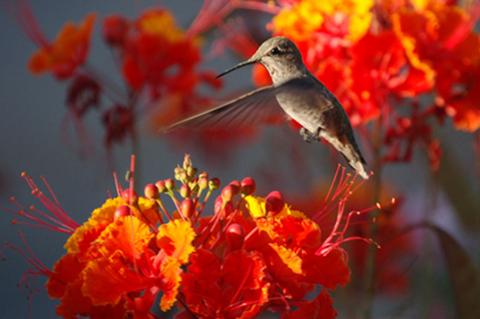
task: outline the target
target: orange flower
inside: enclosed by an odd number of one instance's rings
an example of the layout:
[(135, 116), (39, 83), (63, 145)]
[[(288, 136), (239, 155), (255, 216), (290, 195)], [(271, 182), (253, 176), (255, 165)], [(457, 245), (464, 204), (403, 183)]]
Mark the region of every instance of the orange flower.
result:
[(478, 96), (475, 85), (476, 81), (471, 80), (477, 76), (475, 74), (480, 67), (480, 36), (474, 30), (474, 18), (477, 7), (472, 7), (473, 17), (466, 11), (458, 6), (434, 2), (428, 2), (419, 10), (401, 10), (392, 15), (393, 27), (395, 31), (401, 38), (411, 64), (419, 69), (426, 71), (432, 78), (436, 76), (436, 89), (441, 98), (441, 107), (445, 108), (446, 114), (452, 117), (457, 128), (472, 132), (480, 128), (480, 112), (477, 106)]
[[(327, 292), (347, 283), (350, 279), (347, 254), (340, 246), (344, 241), (357, 240), (370, 241), (360, 237), (344, 237), (353, 213), (344, 214), (342, 206), (353, 186), (353, 182), (342, 174), (333, 198), (324, 202), (324, 212), (328, 212), (338, 205), (335, 226), (323, 237), (315, 216), (311, 218), (285, 204), (281, 193), (274, 191), (264, 198), (255, 195), (255, 181), (248, 177), (241, 182), (235, 181), (225, 187), (215, 201), (213, 216), (202, 217), (205, 206), (213, 191), (219, 187), (219, 181), (204, 173), (198, 174), (187, 155), (182, 165), (175, 168), (175, 177), (179, 184), (172, 179), (158, 181), (145, 187), (145, 197), (136, 195), (132, 188), (123, 190), (117, 182), (117, 191), (121, 196), (107, 200), (84, 224), (75, 226), (65, 246), (67, 252), (50, 271), (35, 259), (31, 257), (38, 272), (48, 277), (47, 288), (50, 296), (60, 301), (56, 313), (66, 319), (80, 316), (153, 318), (152, 307), (160, 294), (159, 308), (162, 312), (172, 309), (178, 299), (194, 315), (199, 317), (252, 318), (269, 308), (288, 316), (299, 314), (309, 309), (329, 319), (334, 312)], [(53, 216), (41, 214), (46, 220), (54, 221), (56, 214), (68, 222), (62, 211), (37, 190), (36, 196), (52, 209)], [(169, 213), (161, 199), (165, 195), (171, 199), (177, 210)], [(322, 287), (322, 292), (314, 301), (308, 302), (305, 297)], [(21, 210), (21, 216), (42, 223), (36, 216), (25, 214)], [(30, 179), (26, 178), (32, 188), (38, 187)], [(169, 220), (164, 224), (162, 215)], [(299, 307), (294, 312), (292, 306)], [(134, 164), (131, 169), (134, 177)]]
[[(276, 268), (279, 264), (278, 258), (291, 272), (290, 274), (281, 268), (272, 269), (270, 273), (294, 278), (297, 283), (304, 283), (306, 287), (309, 283), (320, 284), (327, 288), (333, 289), (338, 285), (344, 285), (349, 281), (350, 275), (345, 252), (341, 249), (334, 248), (325, 254), (316, 254), (323, 244), (320, 229), (315, 222), (300, 212), (291, 210), (286, 204), (275, 214), (259, 213), (258, 208), (266, 207), (263, 198), (246, 197), (249, 212), (255, 219), (259, 234), (251, 237), (245, 244), (247, 249), (261, 250), (269, 258), (278, 262), (267, 263), (269, 267)], [(262, 236), (263, 232), (269, 237)]]
[(70, 22), (64, 25), (54, 42), (40, 48), (31, 58), (29, 62), (29, 68), (32, 73), (39, 74), (47, 72), (51, 72), (59, 79), (67, 78), (73, 75), (79, 66), (85, 62), (88, 52), (90, 44), (90, 39), (96, 15), (92, 13), (87, 16), (81, 25), (78, 26)]
[(180, 93), (185, 96), (193, 93), (197, 83), (202, 81), (201, 76), (195, 69), (200, 60), (199, 41), (187, 36), (176, 24), (172, 15), (167, 10), (148, 10), (133, 23), (127, 38), (123, 42), (122, 52), (123, 66), (123, 75), (132, 89), (137, 90), (149, 88), (152, 98), (167, 97), (171, 94)]

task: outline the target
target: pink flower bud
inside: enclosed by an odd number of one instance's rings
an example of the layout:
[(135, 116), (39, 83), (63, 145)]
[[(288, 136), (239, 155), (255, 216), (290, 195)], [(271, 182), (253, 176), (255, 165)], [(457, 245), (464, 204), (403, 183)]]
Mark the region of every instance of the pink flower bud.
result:
[(207, 176), (199, 176), (198, 183), (199, 189), (201, 189), (202, 190), (207, 188), (209, 183), (208, 178)]
[(158, 198), (159, 193), (158, 189), (155, 185), (150, 183), (145, 186), (144, 191), (145, 197), (150, 199), (154, 199)]
[(219, 188), (220, 186), (220, 180), (217, 178), (212, 178), (209, 182), (209, 189), (211, 190), (215, 190)]
[(235, 194), (235, 187), (231, 185), (227, 185), (229, 186), (224, 187), (222, 191), (221, 196), (224, 202), (228, 202), (232, 200)]
[(255, 192), (256, 188), (256, 184), (254, 179), (250, 177), (245, 177), (241, 182), (241, 192), (246, 195), (249, 195)]
[(175, 181), (172, 179), (170, 178), (165, 180), (165, 187), (168, 191), (172, 191), (175, 187)]
[(193, 199), (187, 198), (182, 201), (180, 208), (184, 216), (188, 218), (192, 217), (195, 210), (195, 207)]
[(119, 219), (120, 218), (131, 215), (131, 210), (128, 206), (124, 205), (117, 207), (114, 213), (114, 219), (115, 221)]
[(270, 212), (275, 214), (281, 212), (285, 204), (284, 201), (283, 197), (281, 193), (277, 191), (273, 191), (267, 195), (266, 200), (266, 208), (267, 212)]
[(165, 182), (162, 180), (160, 180), (155, 183), (155, 184), (157, 188), (159, 193), (164, 193), (166, 190)]
[(183, 184), (180, 188), (179, 192), (182, 197), (185, 198), (190, 197), (191, 193), (191, 190), (189, 186), (185, 184)]

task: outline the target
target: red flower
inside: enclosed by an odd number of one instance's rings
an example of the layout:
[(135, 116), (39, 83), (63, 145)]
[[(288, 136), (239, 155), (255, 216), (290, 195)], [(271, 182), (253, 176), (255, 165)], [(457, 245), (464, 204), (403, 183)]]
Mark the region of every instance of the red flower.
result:
[[(50, 296), (60, 301), (56, 311), (58, 315), (68, 319), (78, 316), (155, 318), (152, 311), (157, 296), (162, 295), (158, 307), (163, 311), (170, 310), (179, 300), (186, 311), (181, 316), (187, 317), (189, 313), (201, 318), (252, 318), (269, 308), (287, 317), (304, 314), (309, 309), (318, 317), (334, 318), (335, 314), (327, 291), (346, 284), (350, 279), (347, 254), (340, 246), (344, 241), (355, 240), (372, 241), (358, 237), (344, 237), (353, 213), (343, 214), (343, 205), (354, 184), (343, 174), (336, 174), (340, 178), (331, 198), (324, 202), (323, 213), (339, 208), (334, 227), (323, 235), (317, 222), (298, 211), (291, 209), (284, 201), (280, 191), (271, 192), (266, 198), (254, 196), (255, 182), (249, 177), (240, 182), (234, 181), (225, 187), (215, 201), (214, 215), (202, 217), (207, 201), (219, 184), (218, 179), (209, 179), (206, 173), (198, 174), (187, 155), (183, 164), (175, 169), (175, 177), (179, 184), (169, 179), (145, 186), (145, 197), (136, 195), (133, 190), (133, 176), (126, 191), (116, 182), (118, 197), (107, 200), (101, 207), (94, 210), (90, 218), (81, 225), (73, 224), (63, 211), (55, 204), (37, 190), (36, 195), (54, 215), (36, 212), (51, 223), (58, 224), (53, 215), (62, 220), (70, 236), (65, 245), (66, 253), (50, 271), (34, 258), (29, 258), (39, 273), (48, 277), (47, 288)], [(170, 198), (176, 208), (176, 212), (168, 212), (162, 200), (165, 194)], [(34, 214), (26, 214), (21, 210), (20, 215), (40, 224), (46, 224)], [(307, 295), (316, 293), (321, 287), (322, 291), (313, 301), (306, 301)], [(32, 189), (38, 188), (31, 179), (26, 179)], [(130, 170), (134, 176), (134, 161)]]
[(31, 58), (29, 62), (29, 68), (32, 73), (37, 74), (48, 72), (52, 72), (59, 79), (67, 78), (73, 75), (79, 66), (81, 66), (85, 61), (89, 50), (91, 33), (95, 19), (95, 14), (90, 14), (85, 19), (81, 25), (77, 26), (72, 23), (66, 23), (54, 42), (43, 44), (35, 54)]
[(395, 31), (401, 38), (406, 50), (411, 64), (429, 72), (436, 78), (435, 87), (443, 102), (442, 107), (446, 108), (446, 114), (453, 117), (455, 125), (460, 129), (473, 132), (480, 127), (480, 113), (476, 107), (478, 98), (475, 83), (472, 79), (477, 77), (480, 64), (479, 52), (480, 48), (480, 38), (474, 29), (475, 21), (478, 17), (479, 6), (472, 6), (470, 13), (457, 6), (446, 3), (438, 3), (432, 2), (422, 10), (402, 10), (392, 15), (393, 26)]
[(337, 313), (333, 307), (333, 301), (330, 295), (326, 291), (322, 291), (314, 300), (306, 302), (302, 302), (297, 305), (297, 309), (281, 318), (286, 319), (328, 319), (336, 317)]
[(133, 114), (132, 113), (132, 109), (121, 105), (115, 105), (109, 109), (104, 112), (102, 116), (102, 121), (105, 127), (106, 131), (104, 141), (105, 145), (109, 147), (115, 142), (120, 142), (124, 140), (128, 135), (132, 133), (134, 122)]
[[(179, 93), (186, 95), (192, 94), (198, 84), (204, 80), (200, 74), (196, 72), (196, 67), (200, 61), (200, 54), (198, 42), (195, 38), (189, 37), (181, 29), (176, 26), (174, 19), (167, 10), (151, 10), (146, 12), (134, 22), (132, 22), (129, 31), (124, 30), (126, 23), (118, 18), (109, 18), (107, 28), (114, 24), (110, 29), (105, 29), (110, 33), (109, 37), (116, 37), (116, 43), (122, 43), (121, 52), (123, 63), (123, 74), (131, 88), (136, 91), (144, 88), (148, 88), (153, 99)], [(114, 26), (116, 30), (111, 30)]]
[(70, 84), (67, 94), (66, 102), (68, 108), (73, 114), (76, 118), (80, 118), (90, 109), (94, 108), (98, 108), (100, 104), (100, 100), (101, 88), (99, 84), (93, 79), (89, 76), (81, 74), (76, 76)]

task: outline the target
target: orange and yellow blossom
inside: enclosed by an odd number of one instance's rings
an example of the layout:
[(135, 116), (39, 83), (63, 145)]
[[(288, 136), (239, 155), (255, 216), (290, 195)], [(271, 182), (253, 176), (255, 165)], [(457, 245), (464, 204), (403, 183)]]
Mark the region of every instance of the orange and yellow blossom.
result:
[[(120, 303), (123, 313), (143, 311), (135, 306), (143, 299), (150, 299), (152, 294), (163, 293), (159, 307), (164, 311), (170, 309), (176, 300), (181, 279), (182, 265), (186, 263), (193, 248), (191, 244), (195, 235), (189, 223), (182, 220), (173, 220), (160, 226), (157, 230), (153, 229), (151, 221), (144, 219), (155, 201), (142, 197), (138, 197), (138, 201), (133, 208), (123, 197), (109, 198), (104, 205), (93, 212), (92, 217), (75, 231), (65, 245), (67, 253), (56, 265), (61, 265), (64, 260), (73, 260), (78, 271), (74, 279), (66, 281), (59, 279), (72, 274), (72, 269), (56, 266), (48, 283), (50, 295), (61, 300), (58, 310), (58, 315), (65, 315), (64, 310), (77, 307), (68, 302), (77, 303), (69, 297), (72, 293), (81, 296), (80, 300), (85, 300), (88, 307), (87, 313), (94, 312), (99, 307), (109, 307), (115, 310)], [(179, 251), (172, 253), (163, 243), (173, 242)], [(152, 245), (157, 235), (158, 246)], [(80, 289), (81, 293), (70, 291)], [(164, 229), (171, 229), (166, 234)], [(176, 244), (180, 238), (181, 244)], [(129, 213), (123, 216), (122, 212)]]
[[(340, 244), (352, 240), (373, 241), (358, 237), (344, 237), (352, 218), (360, 213), (354, 212), (345, 213), (343, 207), (353, 187), (353, 180), (343, 172), (336, 175), (331, 197), (327, 196), (322, 209), (323, 215), (337, 211), (335, 224), (323, 233), (317, 221), (322, 215), (309, 216), (286, 205), (280, 192), (275, 191), (264, 197), (255, 195), (255, 181), (251, 178), (235, 181), (224, 187), (215, 201), (213, 216), (204, 215), (205, 204), (221, 182), (217, 179), (208, 177), (207, 173), (198, 174), (187, 155), (183, 164), (175, 169), (175, 179), (161, 180), (145, 186), (145, 196), (138, 196), (130, 187), (124, 190), (117, 184), (118, 197), (107, 199), (103, 205), (93, 211), (91, 217), (84, 223), (71, 228), (70, 236), (65, 245), (66, 254), (56, 262), (52, 270), (44, 269), (42, 273), (48, 277), (47, 288), (50, 296), (60, 301), (56, 313), (63, 318), (82, 316), (119, 318), (131, 316), (138, 318), (155, 318), (155, 308), (166, 311), (177, 305), (184, 315), (192, 314), (199, 318), (252, 318), (268, 309), (276, 311), (289, 318), (309, 318), (307, 312), (317, 313), (313, 318), (334, 318), (336, 314), (329, 291), (350, 282), (350, 273), (347, 254)], [(34, 193), (54, 215), (62, 216), (62, 210), (51, 202), (38, 190)], [(172, 201), (177, 211), (169, 212), (163, 202), (163, 196)], [(307, 301), (307, 295), (319, 291), (317, 287), (324, 287), (314, 300)], [(23, 217), (42, 223), (37, 217), (23, 213)], [(27, 175), (26, 180), (32, 188), (39, 189)], [(68, 219), (64, 218), (64, 223), (73, 225)], [(160, 294), (160, 300), (156, 306), (155, 301)]]
[(480, 36), (474, 29), (476, 18), (480, 7), (476, 6), (470, 7), (471, 13), (465, 9), (458, 6), (436, 1), (426, 1), (418, 10), (405, 8), (392, 14), (393, 29), (402, 41), (411, 64), (428, 73), (431, 78), (435, 78), (435, 89), (439, 96), (439, 105), (445, 109), (446, 114), (452, 117), (455, 125), (459, 129), (472, 132), (480, 128), (480, 115), (478, 87), (476, 79), (480, 73)]
[(366, 33), (370, 26), (372, 19), (372, 15), (371, 10), (374, 4), (374, 0), (351, 0), (343, 1), (339, 0), (327, 1), (301, 0), (291, 6), (284, 7), (277, 16), (273, 18), (271, 27), (274, 33), (282, 34), (296, 41), (300, 41), (311, 39), (312, 35), (317, 32), (321, 32), (323, 27), (327, 24), (345, 25), (349, 40), (355, 41)]

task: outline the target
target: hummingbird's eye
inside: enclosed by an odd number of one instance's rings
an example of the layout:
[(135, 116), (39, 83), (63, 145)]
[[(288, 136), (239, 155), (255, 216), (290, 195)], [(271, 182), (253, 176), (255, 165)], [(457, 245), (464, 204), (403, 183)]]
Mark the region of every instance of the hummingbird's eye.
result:
[(274, 47), (276, 48), (274, 48), (269, 52), (273, 55), (279, 55), (281, 52), (278, 47)]

